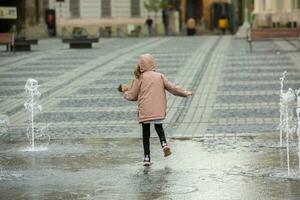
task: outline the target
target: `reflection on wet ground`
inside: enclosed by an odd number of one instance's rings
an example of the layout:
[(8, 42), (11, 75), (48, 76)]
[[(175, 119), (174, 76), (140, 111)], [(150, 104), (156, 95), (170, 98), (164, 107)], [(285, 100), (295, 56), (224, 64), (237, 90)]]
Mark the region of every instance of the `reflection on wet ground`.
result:
[(148, 168), (142, 167), (142, 142), (138, 139), (107, 139), (76, 141), (51, 141), (47, 151), (35, 152), (29, 152), (23, 151), (27, 144), (1, 144), (0, 151), (0, 161), (1, 165), (0, 178), (0, 189), (1, 199), (206, 199), (267, 199), (300, 199), (300, 179), (298, 175), (298, 158), (296, 152), (292, 152), (291, 158), (292, 162), (293, 175), (288, 178), (286, 168), (285, 149), (278, 146), (278, 138), (266, 136), (255, 137), (197, 138), (181, 140), (177, 139), (171, 139), (170, 144), (174, 153), (168, 158), (164, 158), (160, 149), (157, 138), (152, 138), (152, 158), (153, 164)]

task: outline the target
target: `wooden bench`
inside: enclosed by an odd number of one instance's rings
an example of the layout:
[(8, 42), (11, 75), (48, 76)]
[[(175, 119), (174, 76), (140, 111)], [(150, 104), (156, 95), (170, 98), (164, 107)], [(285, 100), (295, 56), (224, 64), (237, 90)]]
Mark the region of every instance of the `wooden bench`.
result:
[(90, 38), (80, 37), (76, 38), (77, 37), (73, 38), (68, 38), (62, 39), (63, 43), (69, 43), (70, 48), (92, 48), (92, 43), (97, 43), (99, 40), (99, 38)]
[[(284, 40), (286, 41), (297, 40), (299, 43), (300, 45), (300, 29), (283, 28), (275, 29), (255, 29), (249, 28), (247, 32), (247, 41), (249, 45), (249, 49), (252, 54), (253, 50), (253, 42), (266, 41), (280, 41)], [(297, 47), (297, 50), (300, 50), (300, 46)]]
[(14, 34), (10, 33), (0, 33), (0, 45), (6, 45), (7, 49), (8, 53), (9, 51), (9, 56), (10, 54), (13, 50), (14, 55), (15, 53), (14, 37)]

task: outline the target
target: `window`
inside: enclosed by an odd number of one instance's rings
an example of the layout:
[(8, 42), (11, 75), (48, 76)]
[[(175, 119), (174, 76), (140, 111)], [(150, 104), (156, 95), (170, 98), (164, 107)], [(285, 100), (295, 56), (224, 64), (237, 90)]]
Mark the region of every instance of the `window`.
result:
[(102, 17), (111, 17), (111, 0), (102, 0), (101, 4), (102, 2), (101, 11)]
[(300, 9), (300, 0), (297, 0), (297, 6), (294, 8)]
[(140, 0), (131, 0), (131, 16), (133, 17), (140, 16)]
[(71, 17), (74, 18), (79, 18), (80, 16), (80, 0), (70, 0), (70, 9)]

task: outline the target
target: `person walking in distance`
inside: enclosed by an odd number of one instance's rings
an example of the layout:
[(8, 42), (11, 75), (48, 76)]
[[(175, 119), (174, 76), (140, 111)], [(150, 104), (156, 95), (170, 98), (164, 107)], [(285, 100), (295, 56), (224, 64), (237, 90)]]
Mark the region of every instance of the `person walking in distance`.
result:
[(148, 16), (145, 23), (147, 26), (149, 38), (150, 37), (153, 35), (153, 20), (150, 16), (149, 14)]

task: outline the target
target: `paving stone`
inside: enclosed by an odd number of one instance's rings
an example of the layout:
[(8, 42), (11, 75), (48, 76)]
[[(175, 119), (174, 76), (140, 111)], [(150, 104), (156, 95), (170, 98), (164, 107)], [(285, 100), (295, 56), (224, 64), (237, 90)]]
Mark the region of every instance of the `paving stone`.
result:
[(209, 127), (207, 129), (207, 133), (220, 133), (218, 134), (227, 133), (273, 133), (278, 131), (278, 124), (227, 124), (225, 125), (209, 125)]
[(87, 99), (73, 99), (63, 100), (59, 102), (58, 106), (63, 107), (109, 107), (132, 106), (136, 106), (136, 103), (134, 102), (127, 101), (121, 97), (119, 98), (105, 98)]
[(224, 73), (229, 74), (239, 73), (243, 73), (247, 74), (248, 73), (252, 74), (256, 73), (260, 74), (258, 73), (283, 73), (285, 71), (289, 72), (287, 73), (292, 73), (296, 72), (299, 73), (299, 69), (293, 68), (270, 68), (245, 68), (241, 67), (237, 69), (228, 69), (224, 70)]
[(47, 73), (16, 73), (4, 74), (0, 74), (0, 78), (23, 78), (40, 77), (56, 77), (60, 75), (60, 73), (52, 73), (54, 72), (50, 73), (49, 72)]
[(91, 83), (92, 85), (96, 85), (109, 84), (113, 84), (117, 85), (123, 83), (128, 83), (133, 79), (128, 78), (126, 79), (106, 79), (96, 80)]
[(128, 121), (132, 121), (137, 120), (137, 112), (127, 111), (129, 112), (113, 112), (115, 111), (108, 112), (100, 111), (98, 112), (50, 112), (46, 113), (46, 112), (42, 113), (37, 117), (36, 121), (39, 122), (44, 122), (48, 123), (57, 122), (79, 122), (77, 123), (84, 122), (88, 122), (107, 121), (115, 121), (113, 120), (121, 121), (123, 120)]
[[(26, 82), (25, 81), (11, 80), (12, 81), (6, 80), (8, 81), (0, 81), (0, 86), (25, 86)], [(43, 84), (44, 81), (39, 80), (39, 84)]]
[[(225, 91), (256, 91), (267, 90), (278, 91), (279, 93), (280, 88), (280, 84), (252, 84), (244, 85), (238, 84), (240, 85), (226, 85), (221, 87), (220, 90)], [(300, 83), (296, 83), (298, 84), (286, 84), (285, 87), (286, 89), (291, 88), (297, 89), (300, 88)], [(248, 79), (247, 80), (248, 82)]]
[(117, 84), (115, 88), (86, 88), (80, 89), (72, 94), (87, 95), (98, 95), (113, 94), (120, 95), (119, 91), (117, 90), (118, 86)]
[(37, 67), (24, 67), (14, 68), (7, 71), (12, 72), (23, 72), (24, 70), (25, 74), (27, 72), (33, 72), (31, 71), (38, 72), (43, 72), (45, 71), (50, 72), (55, 71), (53, 72), (58, 71), (67, 71), (75, 69), (77, 67), (69, 66), (67, 67), (63, 66), (65, 67), (59, 66), (60, 67), (56, 66), (55, 67), (53, 66), (41, 66)]
[(292, 66), (293, 65), (289, 62), (284, 62), (280, 61), (274, 62), (269, 63), (264, 61), (251, 61), (247, 62), (229, 62), (225, 65), (228, 67), (234, 67), (238, 68), (243, 67), (261, 67), (265, 68), (280, 67), (287, 67), (287, 68)]
[(274, 109), (262, 108), (260, 109), (215, 109), (212, 114), (212, 118), (271, 118), (278, 117), (279, 115), (279, 109)]
[(25, 90), (23, 89), (12, 89), (4, 88), (0, 88), (0, 96), (10, 96), (19, 95), (21, 93), (25, 93)]
[(217, 98), (216, 103), (226, 104), (249, 103), (264, 103), (262, 102), (271, 103), (275, 103), (279, 101), (279, 95), (219, 95)]
[[(259, 76), (240, 76), (228, 75), (223, 78), (226, 79), (230, 81), (244, 81), (242, 80), (249, 81), (278, 81), (280, 77), (278, 76), (271, 75)], [(290, 80), (299, 80), (299, 75), (289, 75), (287, 79)]]

